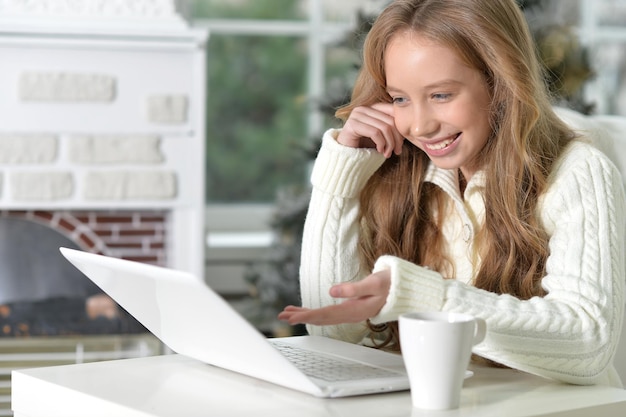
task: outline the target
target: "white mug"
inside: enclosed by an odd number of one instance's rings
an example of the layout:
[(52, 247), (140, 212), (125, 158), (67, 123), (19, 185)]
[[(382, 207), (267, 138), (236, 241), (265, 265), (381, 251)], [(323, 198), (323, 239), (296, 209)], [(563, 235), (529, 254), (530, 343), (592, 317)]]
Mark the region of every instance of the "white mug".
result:
[(470, 359), (473, 346), (484, 340), (486, 333), (486, 322), (482, 319), (464, 314), (444, 312), (415, 312), (403, 314), (399, 318), (399, 331), (402, 354), (409, 378), (412, 403), (414, 407), (433, 410), (453, 409), (459, 407), (461, 390)]

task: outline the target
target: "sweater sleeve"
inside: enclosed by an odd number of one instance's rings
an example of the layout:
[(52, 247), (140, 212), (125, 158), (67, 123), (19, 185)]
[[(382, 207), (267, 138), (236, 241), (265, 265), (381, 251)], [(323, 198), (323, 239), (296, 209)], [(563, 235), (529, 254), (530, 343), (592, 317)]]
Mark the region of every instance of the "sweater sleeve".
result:
[[(308, 308), (316, 308), (342, 302), (329, 296), (329, 288), (337, 283), (362, 279), (370, 273), (361, 270), (357, 252), (358, 224), (358, 195), (371, 175), (381, 166), (385, 158), (374, 150), (345, 147), (336, 142), (337, 130), (331, 129), (325, 133), (320, 151), (316, 159), (311, 176), (312, 192), (303, 232), (300, 278), (302, 305)], [(307, 326), (310, 334), (326, 336), (352, 342), (360, 342), (366, 333), (366, 326), (362, 324), (345, 324), (334, 326)]]
[(624, 248), (626, 204), (620, 174), (612, 163), (596, 149), (581, 143), (574, 143), (556, 168), (553, 180), (539, 207), (541, 219), (550, 236), (549, 247), (550, 252), (542, 285), (547, 292), (546, 296), (523, 300), (507, 295), (491, 293), (454, 280), (445, 280), (437, 273), (391, 256), (380, 257), (374, 270), (391, 269), (392, 285), (386, 304), (373, 322), (382, 322), (396, 319), (400, 313), (415, 310), (441, 310), (466, 313), (486, 319), (488, 330), (486, 340), (475, 347), (475, 353), (513, 368), (575, 384), (611, 383), (612, 361), (620, 335), (624, 304), (625, 256)]

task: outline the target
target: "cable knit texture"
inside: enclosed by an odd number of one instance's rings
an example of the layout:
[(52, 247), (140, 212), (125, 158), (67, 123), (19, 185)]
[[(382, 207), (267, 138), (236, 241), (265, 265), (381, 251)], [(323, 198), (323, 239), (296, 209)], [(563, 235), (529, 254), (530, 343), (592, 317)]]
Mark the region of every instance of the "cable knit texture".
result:
[[(448, 215), (445, 235), (457, 271), (465, 271), (452, 279), (445, 279), (439, 273), (392, 256), (383, 256), (376, 263), (374, 270), (390, 269), (392, 278), (390, 293), (382, 310), (372, 321), (378, 323), (395, 320), (404, 312), (434, 310), (468, 313), (486, 320), (488, 328), (486, 340), (475, 347), (475, 353), (511, 367), (546, 377), (577, 384), (621, 385), (612, 363), (621, 328), (624, 304), (625, 250), (624, 246), (626, 205), (620, 173), (605, 155), (589, 144), (576, 142), (571, 144), (556, 165), (548, 189), (539, 204), (539, 216), (550, 237), (546, 276), (541, 281), (548, 295), (524, 301), (509, 295), (499, 295), (473, 287), (471, 283), (478, 265), (473, 265), (469, 255), (475, 230), (483, 220), (484, 208), (480, 191), (484, 178), (478, 173), (473, 176), (463, 196), (452, 185), (450, 172), (431, 166), (428, 180), (442, 187), (454, 202), (454, 215)], [(314, 308), (339, 302), (328, 295), (329, 288), (335, 283), (362, 279), (371, 272), (359, 270), (357, 249), (358, 227), (358, 194), (367, 180), (385, 159), (373, 150), (346, 148), (336, 142), (336, 129), (326, 132), (312, 175), (313, 193), (305, 225), (301, 269), (301, 292), (304, 306)], [(345, 324), (337, 326), (308, 326), (309, 332), (354, 342), (360, 342), (367, 331), (364, 324)]]

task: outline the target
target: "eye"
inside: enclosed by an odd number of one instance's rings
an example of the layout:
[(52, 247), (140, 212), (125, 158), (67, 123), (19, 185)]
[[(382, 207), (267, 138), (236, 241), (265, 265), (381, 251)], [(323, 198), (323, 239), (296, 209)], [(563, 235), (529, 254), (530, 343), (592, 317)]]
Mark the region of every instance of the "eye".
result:
[(394, 104), (401, 105), (406, 103), (406, 98), (402, 97), (392, 97), (392, 103)]
[(436, 101), (445, 101), (449, 100), (452, 96), (452, 94), (448, 93), (436, 93), (431, 95), (431, 98)]

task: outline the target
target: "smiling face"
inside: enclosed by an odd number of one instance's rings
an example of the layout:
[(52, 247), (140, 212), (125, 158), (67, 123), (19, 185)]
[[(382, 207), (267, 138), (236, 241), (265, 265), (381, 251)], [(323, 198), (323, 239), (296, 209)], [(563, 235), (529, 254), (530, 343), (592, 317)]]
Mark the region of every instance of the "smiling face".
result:
[(477, 70), (470, 67), (451, 49), (409, 32), (397, 34), (386, 48), (384, 65), (386, 75), (387, 91), (394, 103), (394, 116), (396, 128), (407, 140), (424, 151), (437, 167), (447, 169), (459, 168), (468, 181), (478, 168), (481, 152), (492, 132), (490, 124), (490, 94), (482, 74)]

